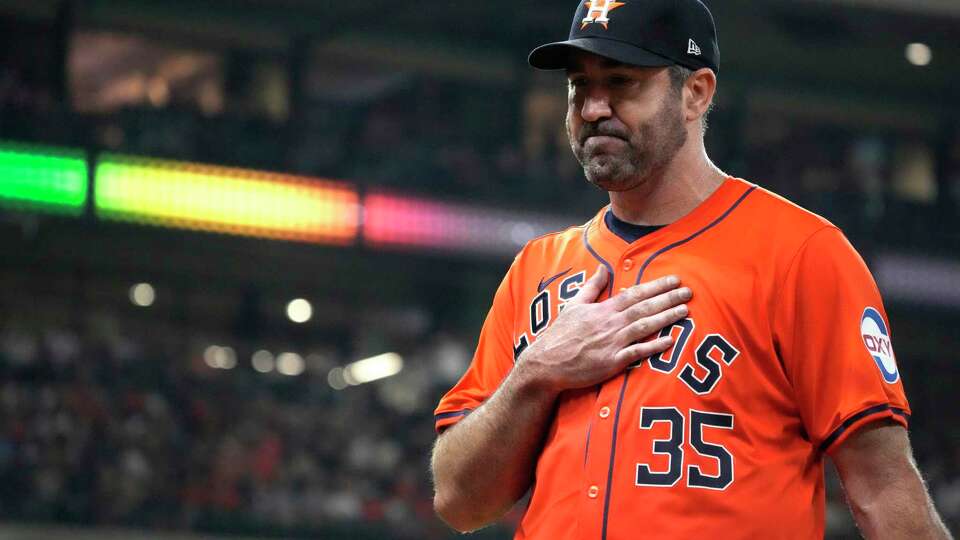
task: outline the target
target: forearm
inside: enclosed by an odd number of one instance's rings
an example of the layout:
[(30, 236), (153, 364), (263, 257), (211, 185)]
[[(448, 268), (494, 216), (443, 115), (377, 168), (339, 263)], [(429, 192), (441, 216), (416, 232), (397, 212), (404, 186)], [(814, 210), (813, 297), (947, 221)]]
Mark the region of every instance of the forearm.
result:
[(555, 394), (539, 386), (521, 369), (515, 368), (495, 393), (480, 407), (444, 433), (437, 441), (432, 458), (435, 493), (434, 505), (437, 512), (449, 525), (461, 531), (475, 530), (499, 518), (526, 492), (532, 479), (534, 464), (551, 418), (556, 398)]
[(860, 495), (856, 501), (851, 500), (851, 508), (858, 525), (865, 538), (869, 540), (891, 540), (895, 539), (928, 540), (949, 540), (951, 536), (936, 511), (918, 472), (914, 469), (915, 473), (902, 475), (898, 478), (891, 478), (889, 482), (869, 495)]
[(832, 456), (841, 478), (849, 505), (861, 531), (868, 540), (943, 540), (952, 538), (933, 505), (913, 457), (906, 431), (900, 426), (888, 421), (867, 426), (852, 435)]

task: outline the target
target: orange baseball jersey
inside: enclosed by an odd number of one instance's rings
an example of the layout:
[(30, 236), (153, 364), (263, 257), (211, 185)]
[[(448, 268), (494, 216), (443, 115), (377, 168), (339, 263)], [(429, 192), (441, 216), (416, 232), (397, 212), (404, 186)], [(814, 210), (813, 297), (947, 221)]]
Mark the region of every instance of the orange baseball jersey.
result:
[(524, 349), (541, 335), (600, 263), (613, 275), (603, 300), (613, 291), (674, 273), (694, 291), (688, 318), (664, 330), (676, 337), (673, 348), (635, 365), (597, 387), (561, 394), (537, 464), (531, 500), (514, 538), (545, 540), (580, 539), (621, 540), (641, 538), (822, 538), (824, 530), (824, 458), (860, 426), (885, 417), (906, 426), (909, 412), (891, 344), (889, 325), (877, 287), (862, 259), (838, 229), (827, 221), (743, 180), (731, 178), (687, 216), (628, 245), (604, 225), (604, 208), (590, 223), (533, 240), (519, 253), (496, 294), (471, 365), (461, 380), (441, 400), (434, 416), (439, 431), (457, 422), (495, 392)]

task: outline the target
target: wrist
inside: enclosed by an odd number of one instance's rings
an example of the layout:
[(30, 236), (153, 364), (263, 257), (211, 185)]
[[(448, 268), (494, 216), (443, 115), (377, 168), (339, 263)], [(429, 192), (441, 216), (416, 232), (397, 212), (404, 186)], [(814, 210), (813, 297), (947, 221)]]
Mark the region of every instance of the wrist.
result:
[(517, 361), (510, 375), (516, 389), (521, 395), (528, 396), (538, 400), (553, 401), (561, 390), (549, 380), (541, 366), (530, 358), (530, 352), (529, 348)]

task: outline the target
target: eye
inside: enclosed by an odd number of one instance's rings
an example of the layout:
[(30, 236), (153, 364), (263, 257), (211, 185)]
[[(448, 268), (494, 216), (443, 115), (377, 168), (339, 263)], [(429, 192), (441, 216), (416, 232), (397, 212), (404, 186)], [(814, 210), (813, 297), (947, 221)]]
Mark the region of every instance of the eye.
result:
[(568, 81), (570, 88), (581, 88), (586, 86), (587, 82), (585, 77), (571, 77)]
[(621, 87), (629, 85), (633, 80), (633, 79), (627, 76), (621, 75), (613, 75), (608, 78), (608, 82), (611, 86), (616, 87)]

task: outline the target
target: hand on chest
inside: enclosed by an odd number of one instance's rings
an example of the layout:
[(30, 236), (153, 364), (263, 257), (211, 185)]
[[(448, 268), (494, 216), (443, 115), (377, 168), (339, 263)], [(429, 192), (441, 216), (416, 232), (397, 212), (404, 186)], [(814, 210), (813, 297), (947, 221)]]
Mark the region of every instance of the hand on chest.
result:
[[(745, 315), (754, 310), (751, 305), (756, 299), (752, 297), (754, 287), (739, 278), (736, 269), (688, 257), (664, 257), (663, 261), (645, 268), (647, 279), (655, 279), (669, 273), (680, 275), (683, 283), (695, 292), (690, 304), (690, 315), (652, 336), (673, 336), (674, 345), (668, 350), (636, 363), (627, 369), (647, 372), (642, 378), (652, 380), (640, 383), (655, 388), (673, 387), (676, 382), (692, 396), (705, 396), (717, 389), (726, 374), (735, 369), (742, 352), (739, 338), (746, 332), (756, 331), (764, 325), (752, 325)], [(567, 266), (543, 275), (529, 287), (529, 292), (517, 308), (514, 321), (514, 347), (515, 359), (547, 329), (577, 292), (588, 276), (588, 271), (581, 267)], [(634, 285), (642, 267), (630, 263), (635, 272), (620, 272), (614, 275), (610, 292)], [(731, 278), (720, 280), (727, 273)]]

